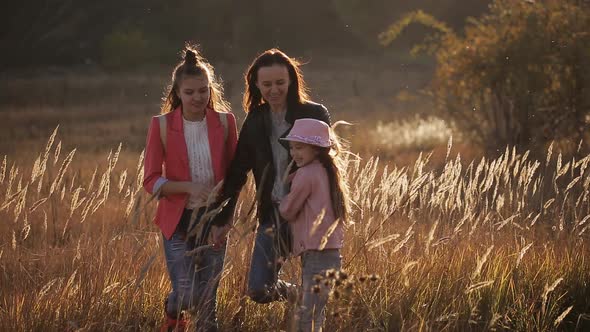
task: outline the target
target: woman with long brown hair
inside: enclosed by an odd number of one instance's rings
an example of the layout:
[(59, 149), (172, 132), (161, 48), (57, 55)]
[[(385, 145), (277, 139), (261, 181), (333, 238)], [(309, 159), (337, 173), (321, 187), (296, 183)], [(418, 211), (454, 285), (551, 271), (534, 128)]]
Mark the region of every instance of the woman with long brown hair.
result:
[(325, 107), (309, 100), (306, 85), (298, 62), (278, 49), (270, 49), (259, 55), (250, 66), (245, 76), (245, 94), (243, 100), (243, 107), (247, 115), (240, 132), (235, 157), (228, 170), (223, 189), (223, 198), (230, 198), (230, 202), (214, 222), (218, 225), (228, 225), (231, 220), (238, 196), (251, 170), (254, 175), (258, 200), (258, 225), (249, 274), (248, 295), (254, 301), (260, 303), (289, 299), (294, 300), (297, 293), (295, 286), (279, 279), (281, 263), (290, 252), (290, 231), (285, 221), (279, 217), (278, 203), (290, 190), (283, 180), (291, 159), (288, 144), (279, 140), (288, 134), (296, 119), (311, 118), (330, 124), (330, 115)]

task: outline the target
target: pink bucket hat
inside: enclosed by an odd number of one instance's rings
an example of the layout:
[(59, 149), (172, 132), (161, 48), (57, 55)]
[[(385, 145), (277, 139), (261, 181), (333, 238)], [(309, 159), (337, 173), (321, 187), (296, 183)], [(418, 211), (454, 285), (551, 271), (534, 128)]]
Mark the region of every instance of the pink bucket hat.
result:
[(294, 141), (308, 144), (321, 147), (330, 147), (331, 145), (329, 126), (324, 122), (319, 120), (308, 118), (303, 118), (295, 121), (290, 133), (286, 137), (280, 139), (287, 141)]

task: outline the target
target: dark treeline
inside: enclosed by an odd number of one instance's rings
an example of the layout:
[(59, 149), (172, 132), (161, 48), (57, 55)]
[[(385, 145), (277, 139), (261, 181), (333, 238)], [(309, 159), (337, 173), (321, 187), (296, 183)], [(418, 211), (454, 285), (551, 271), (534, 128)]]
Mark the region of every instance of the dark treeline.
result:
[[(170, 58), (171, 50), (178, 51), (186, 40), (201, 44), (207, 56), (214, 56), (221, 60), (231, 61), (273, 46), (302, 53), (316, 52), (353, 54), (382, 51), (377, 40), (377, 34), (406, 12), (421, 8), (457, 29), (462, 28), (466, 17), (479, 15), (487, 9), (488, 0), (418, 0), (414, 1), (396, 0), (311, 0), (289, 1), (263, 0), (105, 0), (101, 1), (79, 0), (23, 0), (4, 2), (0, 7), (1, 67), (14, 68), (48, 65), (96, 64), (114, 67), (130, 67), (143, 64), (158, 63)], [(424, 38), (425, 28), (416, 27), (408, 30), (392, 47), (409, 47)]]

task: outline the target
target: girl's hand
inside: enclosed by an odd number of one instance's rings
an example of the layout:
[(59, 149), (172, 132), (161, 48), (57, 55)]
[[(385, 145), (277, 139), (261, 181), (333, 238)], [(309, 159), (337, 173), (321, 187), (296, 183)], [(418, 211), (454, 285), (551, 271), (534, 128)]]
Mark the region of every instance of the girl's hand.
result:
[(215, 226), (213, 225), (210, 230), (209, 237), (207, 243), (213, 245), (214, 248), (220, 248), (226, 245), (227, 238), (227, 234), (228, 234), (231, 228), (231, 225), (219, 226)]

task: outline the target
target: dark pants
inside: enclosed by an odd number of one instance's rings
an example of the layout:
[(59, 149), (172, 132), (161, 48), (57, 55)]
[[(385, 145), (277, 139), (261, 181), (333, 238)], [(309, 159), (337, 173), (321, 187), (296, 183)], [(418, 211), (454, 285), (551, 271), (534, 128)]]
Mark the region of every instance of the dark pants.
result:
[(279, 218), (276, 207), (272, 218), (258, 225), (249, 273), (248, 292), (249, 297), (254, 301), (258, 303), (266, 303), (279, 300), (284, 300), (288, 298), (290, 294), (296, 294), (296, 286), (279, 279), (279, 273), (282, 266), (282, 262), (288, 257), (290, 250), (290, 240), (291, 236), (288, 224)]

